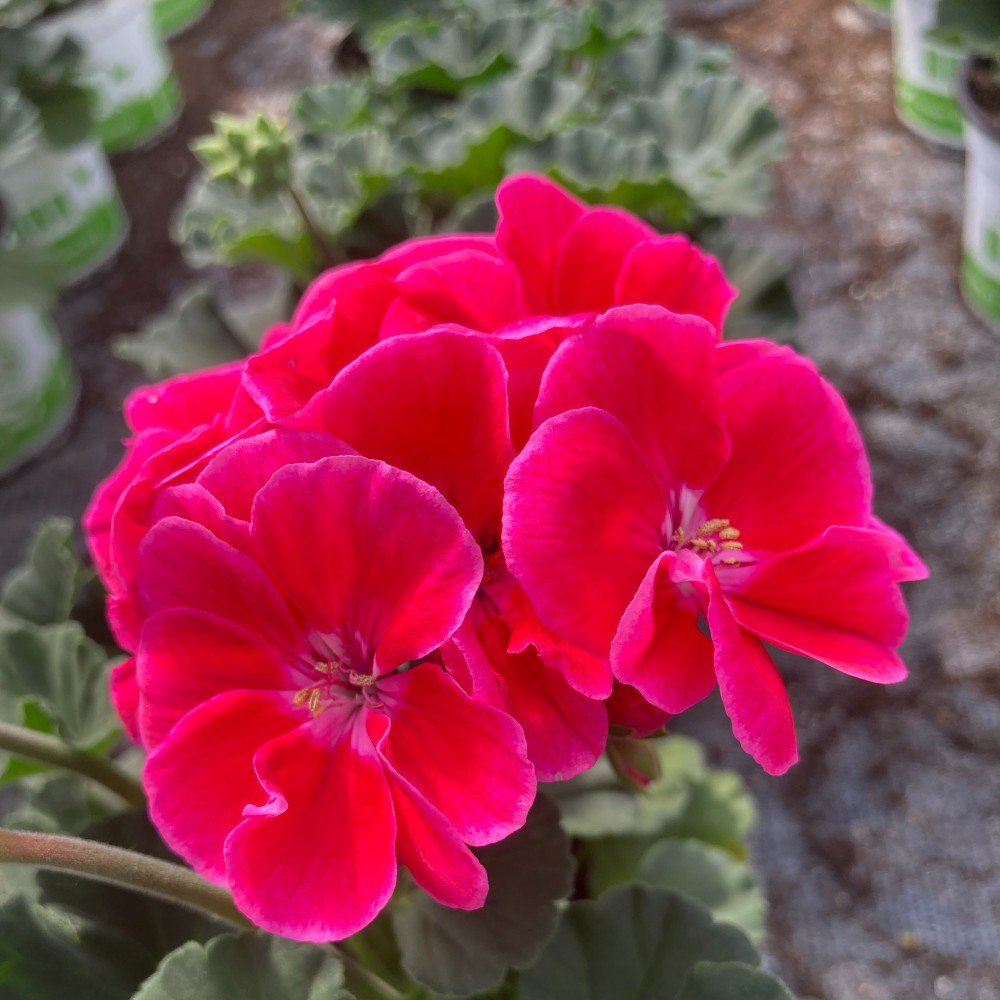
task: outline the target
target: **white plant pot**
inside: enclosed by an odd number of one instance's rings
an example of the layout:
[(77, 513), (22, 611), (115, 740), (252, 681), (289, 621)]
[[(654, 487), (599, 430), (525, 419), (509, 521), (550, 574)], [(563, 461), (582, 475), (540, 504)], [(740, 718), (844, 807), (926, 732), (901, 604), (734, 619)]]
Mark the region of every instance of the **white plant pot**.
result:
[(895, 105), (900, 120), (912, 131), (930, 142), (952, 149), (963, 149), (962, 116), (956, 98), (958, 74), (964, 54), (960, 49), (942, 44), (928, 36), (935, 24), (938, 0), (893, 0), (892, 9), (895, 68)]
[(161, 37), (167, 38), (175, 36), (194, 24), (206, 14), (211, 5), (211, 0), (151, 0), (151, 8), (155, 28)]
[(37, 453), (64, 429), (74, 411), (79, 391), (78, 380), (51, 320), (43, 309), (27, 302), (0, 307), (0, 474), (5, 473)]
[(5, 162), (0, 173), (0, 197), (4, 204), (16, 242), (47, 249), (60, 265), (64, 284), (85, 277), (113, 257), (127, 236), (128, 220), (105, 155), (94, 139), (65, 149), (52, 148), (40, 135), (34, 145), (12, 162)]
[(74, 37), (85, 50), (83, 80), (95, 93), (97, 102), (95, 131), (108, 152), (117, 152), (148, 142), (171, 125), (179, 114), (182, 104), (180, 91), (165, 44), (154, 28), (152, 14), (147, 0), (93, 0), (41, 21), (36, 30), (50, 38)]
[(966, 199), (961, 276), (963, 294), (970, 307), (989, 325), (1000, 332), (1000, 132), (973, 101), (967, 85), (967, 74), (973, 63), (969, 60), (959, 82), (959, 94), (965, 118), (966, 136)]

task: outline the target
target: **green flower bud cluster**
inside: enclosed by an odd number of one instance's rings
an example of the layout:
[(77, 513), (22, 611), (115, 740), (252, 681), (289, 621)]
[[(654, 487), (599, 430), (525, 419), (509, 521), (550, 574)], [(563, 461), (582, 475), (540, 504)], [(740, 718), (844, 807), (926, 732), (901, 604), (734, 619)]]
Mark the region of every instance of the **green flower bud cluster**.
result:
[(291, 177), (291, 141), (286, 125), (263, 113), (258, 112), (244, 117), (220, 114), (213, 118), (214, 131), (193, 144), (192, 148), (204, 165), (209, 179), (224, 182), (247, 192), (256, 198), (263, 199), (286, 187)]

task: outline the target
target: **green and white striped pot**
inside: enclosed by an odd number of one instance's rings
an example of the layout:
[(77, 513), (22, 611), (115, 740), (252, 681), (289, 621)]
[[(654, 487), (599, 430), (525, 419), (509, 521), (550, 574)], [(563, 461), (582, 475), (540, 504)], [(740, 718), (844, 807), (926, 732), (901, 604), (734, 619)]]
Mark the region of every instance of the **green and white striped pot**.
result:
[(898, 117), (911, 131), (931, 142), (950, 149), (963, 149), (962, 115), (956, 97), (958, 75), (964, 54), (961, 49), (943, 44), (930, 36), (935, 24), (938, 0), (894, 0), (892, 7), (895, 71), (895, 103)]
[(180, 112), (183, 101), (165, 43), (154, 28), (152, 12), (147, 0), (93, 0), (72, 7), (65, 12), (42, 20), (36, 30), (49, 38), (74, 37), (85, 50), (83, 72), (84, 83), (92, 89), (96, 97), (96, 133), (107, 152), (118, 152), (147, 143), (173, 124)]
[(194, 24), (206, 14), (211, 5), (211, 0), (152, 0), (152, 14), (155, 27), (161, 37), (168, 38), (178, 34)]
[(14, 240), (18, 244), (47, 250), (60, 267), (62, 283), (66, 284), (84, 278), (114, 256), (128, 235), (128, 220), (105, 155), (94, 139), (68, 148), (54, 148), (39, 135), (32, 146), (22, 149), (16, 159), (0, 160), (0, 199), (4, 204)]
[(966, 199), (961, 276), (962, 290), (967, 303), (988, 324), (1000, 333), (1000, 132), (973, 100), (968, 83), (974, 60), (970, 58), (965, 64), (959, 80), (959, 97), (965, 118), (966, 134)]
[[(74, 412), (79, 392), (78, 380), (48, 313), (47, 303), (30, 293), (30, 274), (23, 290), (13, 287), (19, 268), (15, 264), (4, 268), (5, 276), (0, 276), (0, 474), (4, 474), (34, 455), (63, 430)], [(12, 264), (0, 256), (0, 264)]]

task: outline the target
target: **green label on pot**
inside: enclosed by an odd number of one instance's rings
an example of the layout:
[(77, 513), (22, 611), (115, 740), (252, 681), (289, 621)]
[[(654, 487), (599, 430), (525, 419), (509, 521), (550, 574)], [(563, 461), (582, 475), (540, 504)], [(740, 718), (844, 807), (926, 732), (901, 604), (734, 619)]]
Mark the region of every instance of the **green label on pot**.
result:
[(56, 334), (45, 317), (28, 305), (0, 310), (0, 471), (27, 457), (41, 446), (64, 425), (73, 408), (77, 389), (76, 377)]
[(861, 5), (877, 11), (887, 13), (891, 10), (891, 0), (861, 0)]
[(963, 257), (962, 274), (963, 291), (968, 302), (984, 319), (993, 324), (1000, 325), (1000, 279), (986, 270), (970, 253), (966, 252)]
[(39, 30), (56, 40), (68, 34), (79, 42), (85, 51), (84, 78), (95, 94), (97, 130), (108, 150), (117, 151), (145, 141), (173, 119), (179, 107), (179, 90), (172, 74), (169, 55), (163, 41), (155, 30), (148, 0), (94, 0), (94, 2), (73, 5), (64, 13), (42, 21)]
[(28, 155), (6, 168), (0, 178), (0, 188), (10, 216), (11, 228), (20, 242), (50, 249), (61, 264), (65, 279), (71, 280), (82, 276), (110, 257), (123, 240), (127, 227), (126, 217), (103, 153), (95, 143), (88, 143), (66, 150), (57, 150), (39, 143)]
[(924, 137), (950, 147), (961, 148), (963, 141), (962, 117), (956, 98), (957, 81), (963, 55), (961, 50), (943, 45), (928, 36), (935, 24), (937, 0), (897, 0), (893, 5), (896, 107), (901, 120), (914, 131)]
[(209, 0), (154, 0), (152, 10), (155, 27), (160, 35), (167, 37), (179, 32), (200, 18), (209, 6)]
[(175, 77), (171, 74), (161, 82), (160, 86), (150, 95), (125, 102), (97, 123), (96, 131), (105, 149), (114, 152), (133, 147), (154, 135), (165, 125), (175, 118), (181, 104), (181, 93)]
[(971, 125), (968, 131), (968, 150), (966, 180), (966, 208), (963, 240), (964, 250), (962, 273), (963, 290), (970, 305), (989, 322), (1000, 325), (1000, 142)]

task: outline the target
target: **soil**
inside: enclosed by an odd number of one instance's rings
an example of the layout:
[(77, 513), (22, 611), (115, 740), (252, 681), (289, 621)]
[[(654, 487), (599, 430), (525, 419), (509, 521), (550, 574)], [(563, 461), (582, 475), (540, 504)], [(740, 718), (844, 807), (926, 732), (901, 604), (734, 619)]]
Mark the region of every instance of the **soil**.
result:
[(973, 66), (969, 80), (970, 95), (975, 104), (983, 113), (991, 124), (996, 136), (1000, 137), (1000, 62), (983, 60), (978, 62)]
[[(716, 699), (678, 723), (706, 740), (716, 761), (742, 770), (759, 801), (755, 859), (771, 901), (769, 959), (799, 995), (826, 1000), (1000, 1000), (1000, 565), (1000, 339), (970, 316), (957, 290), (963, 183), (961, 164), (934, 155), (895, 121), (890, 37), (847, 0), (759, 0), (716, 21), (698, 20), (697, 31), (735, 46), (743, 73), (765, 89), (788, 123), (789, 157), (776, 173), (774, 207), (765, 217), (737, 222), (736, 233), (793, 260), (792, 287), (802, 315), (799, 344), (847, 397), (865, 435), (874, 467), (878, 515), (909, 536), (933, 570), (931, 581), (908, 588), (912, 630), (903, 651), (912, 677), (891, 689), (865, 684), (811, 663), (780, 661), (797, 716), (802, 762), (784, 779), (768, 779), (737, 750)], [(80, 514), (92, 488), (121, 458), (121, 399), (140, 376), (107, 354), (108, 339), (160, 309), (190, 275), (167, 233), (173, 206), (193, 174), (187, 142), (206, 129), (211, 111), (284, 106), (295, 83), (323, 73), (336, 38), (318, 25), (281, 20), (282, 0), (218, 1), (206, 19), (171, 45), (188, 102), (176, 132), (150, 148), (116, 158), (114, 165), (133, 224), (129, 246), (112, 267), (66, 295), (57, 315), (85, 384), (78, 420), (67, 440), (0, 485), (0, 571), (16, 562), (32, 524), (45, 513)]]

